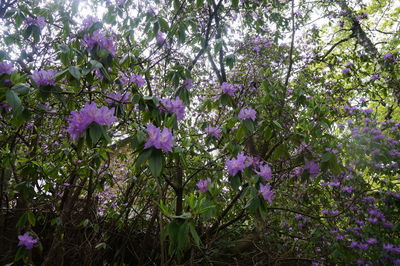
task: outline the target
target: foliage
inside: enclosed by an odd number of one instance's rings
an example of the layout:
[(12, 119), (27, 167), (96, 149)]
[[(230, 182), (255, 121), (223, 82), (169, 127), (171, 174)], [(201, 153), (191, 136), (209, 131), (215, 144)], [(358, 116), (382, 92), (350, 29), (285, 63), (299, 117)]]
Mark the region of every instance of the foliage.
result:
[(249, 1), (245, 0), (59, 1), (20, 1), (6, 0), (0, 4), (0, 222), (1, 264), (81, 265), (214, 264), (291, 264), (400, 264), (400, 169), (400, 87), (398, 6), (391, 1)]

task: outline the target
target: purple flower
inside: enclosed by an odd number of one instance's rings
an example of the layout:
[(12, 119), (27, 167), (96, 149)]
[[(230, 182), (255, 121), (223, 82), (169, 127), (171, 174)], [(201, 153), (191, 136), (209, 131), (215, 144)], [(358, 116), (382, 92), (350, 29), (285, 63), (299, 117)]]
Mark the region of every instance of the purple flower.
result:
[(89, 16), (83, 20), (82, 25), (82, 30), (86, 30), (88, 29), (94, 24), (100, 21), (99, 20), (99, 19), (93, 16)]
[(28, 26), (33, 25), (34, 25), (40, 29), (44, 29), (43, 28), (45, 25), (45, 21), (44, 17), (40, 17), (34, 18), (33, 18), (30, 17), (26, 18), (25, 22)]
[(345, 186), (341, 188), (342, 191), (348, 193), (352, 193), (354, 189), (353, 187), (349, 186)]
[(333, 210), (330, 212), (332, 216), (336, 216), (340, 214), (340, 211), (338, 210)]
[(383, 57), (384, 60), (388, 60), (392, 58), (393, 55), (390, 53), (386, 53)]
[(3, 74), (11, 75), (11, 74), (14, 70), (13, 66), (10, 64), (4, 61), (0, 62), (0, 75)]
[(171, 114), (175, 114), (177, 118), (177, 120), (183, 120), (185, 116), (185, 106), (182, 100), (178, 97), (177, 96), (175, 100), (167, 99), (160, 99), (162, 106), (159, 108), (164, 111), (164, 110)]
[(107, 97), (106, 102), (112, 105), (116, 105), (120, 103), (125, 103), (129, 101), (130, 93), (130, 92), (121, 93), (119, 92), (117, 93), (111, 93), (107, 94)]
[(264, 180), (267, 180), (271, 178), (272, 176), (271, 168), (267, 165), (269, 164), (263, 164), (265, 165), (261, 165), (259, 166), (259, 170), (258, 172), (255, 168), (254, 170), (256, 174), (257, 173), (259, 176), (263, 177)]
[(249, 107), (250, 108), (242, 108), (239, 113), (238, 116), (241, 119), (252, 119), (253, 121), (257, 118), (256, 117), (257, 112), (253, 109)]
[(206, 130), (206, 134), (210, 136), (212, 136), (218, 138), (220, 137), (222, 131), (219, 127), (215, 127), (209, 126), (204, 130)]
[(162, 131), (158, 128), (151, 124), (146, 125), (146, 132), (148, 133), (148, 137), (145, 144), (144, 149), (151, 148), (149, 147), (154, 147), (157, 149), (161, 149), (165, 151), (172, 151), (172, 146), (173, 148), (175, 138), (174, 137), (171, 130), (165, 127)]
[(54, 81), (55, 76), (57, 73), (56, 71), (51, 69), (46, 71), (47, 70), (34, 71), (31, 77), (32, 77), (33, 81), (39, 86), (55, 86), (56, 84)]
[(318, 164), (313, 161), (315, 160), (310, 160), (305, 163), (304, 170), (308, 170), (311, 178), (313, 178), (319, 174), (320, 172), (320, 168)]
[(263, 196), (264, 200), (268, 201), (268, 202), (272, 203), (272, 198), (274, 194), (274, 192), (272, 192), (269, 185), (268, 184), (264, 185), (260, 184), (260, 187), (258, 192)]
[(193, 86), (193, 80), (192, 80), (188, 78), (186, 78), (183, 83), (184, 88), (188, 90), (191, 90)]
[(236, 89), (235, 85), (225, 82), (223, 82), (221, 86), (222, 93), (227, 94), (231, 96), (234, 96)]
[(70, 135), (71, 139), (75, 140), (79, 138), (82, 132), (85, 131), (88, 126), (93, 122), (94, 122), (100, 125), (105, 125), (109, 126), (118, 119), (114, 115), (114, 108), (110, 109), (106, 107), (98, 108), (94, 102), (89, 104), (85, 104), (84, 108), (77, 112), (72, 110), (70, 117), (66, 120), (68, 120), (69, 124), (67, 131)]
[(339, 187), (340, 185), (340, 181), (332, 181), (328, 183), (330, 184), (329, 185), (332, 187)]
[(342, 73), (345, 74), (349, 74), (350, 72), (350, 68), (346, 68), (342, 70)]
[(212, 182), (211, 181), (211, 179), (209, 178), (205, 179), (203, 179), (199, 181), (196, 185), (198, 188), (199, 192), (203, 193), (207, 191), (208, 189), (208, 183)]
[(156, 41), (158, 45), (160, 45), (164, 44), (165, 40), (165, 33), (164, 33), (160, 31), (156, 34)]
[(97, 46), (97, 48), (107, 50), (114, 57), (116, 53), (116, 49), (113, 43), (113, 42), (112, 38), (108, 38), (102, 33), (98, 30), (97, 30), (92, 33), (92, 35), (88, 34), (84, 34), (84, 39), (82, 43), (86, 48), (89, 51), (93, 51)]
[(247, 156), (244, 155), (242, 151), (241, 153), (238, 154), (237, 158), (227, 159), (225, 165), (227, 168), (228, 172), (231, 176), (235, 176), (239, 171), (244, 172), (242, 171), (246, 168), (246, 164), (245, 163), (247, 159)]
[(103, 77), (104, 78), (102, 73), (101, 72), (99, 68), (95, 68), (94, 71), (94, 73), (99, 80), (102, 81), (103, 81)]
[(38, 241), (39, 240), (35, 239), (26, 232), (24, 235), (19, 235), (18, 237), (19, 241), (18, 246), (25, 246), (27, 250), (28, 249), (32, 249), (33, 247)]
[(371, 245), (376, 244), (378, 243), (377, 239), (373, 238), (369, 238), (367, 241), (367, 243)]
[(378, 74), (374, 74), (373, 76), (372, 74), (371, 81), (374, 81), (380, 79), (379, 75)]
[(144, 85), (146, 81), (144, 77), (142, 75), (138, 74), (132, 74), (132, 76), (130, 78), (130, 82), (132, 82), (136, 84), (139, 88), (143, 87), (143, 85)]
[(396, 247), (392, 244), (383, 244), (383, 249), (390, 252), (398, 254), (400, 254), (400, 247)]

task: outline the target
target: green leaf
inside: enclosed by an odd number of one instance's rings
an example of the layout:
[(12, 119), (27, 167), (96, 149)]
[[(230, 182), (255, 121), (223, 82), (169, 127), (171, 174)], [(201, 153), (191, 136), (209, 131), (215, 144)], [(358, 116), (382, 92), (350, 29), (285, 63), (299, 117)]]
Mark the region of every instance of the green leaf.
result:
[(92, 144), (96, 144), (100, 139), (103, 134), (102, 126), (96, 123), (92, 123), (89, 128), (89, 133), (92, 143)]
[(200, 242), (201, 242), (200, 238), (197, 232), (193, 223), (189, 222), (189, 229), (194, 241), (196, 245), (196, 246), (200, 246)]
[(103, 242), (98, 244), (95, 246), (95, 249), (101, 249), (99, 248), (106, 249), (106, 243)]
[(147, 149), (143, 151), (138, 157), (136, 161), (136, 167), (139, 167), (150, 158), (152, 151), (152, 149)]
[(250, 119), (247, 119), (243, 120), (243, 123), (247, 129), (251, 132), (255, 131), (254, 130), (254, 124), (252, 120)]
[(90, 60), (90, 62), (93, 68), (102, 68), (103, 66), (101, 63), (95, 60)]
[(329, 161), (332, 156), (333, 155), (329, 152), (327, 152), (323, 154), (321, 160), (322, 162), (326, 162)]
[(24, 83), (22, 83), (14, 85), (11, 89), (17, 93), (21, 95), (25, 95), (29, 93), (29, 85)]
[(197, 8), (200, 8), (204, 6), (204, 0), (196, 0), (196, 4)]
[(40, 40), (41, 29), (35, 25), (32, 25), (32, 35), (34, 39), (34, 43), (38, 43)]
[(160, 28), (162, 32), (168, 32), (169, 30), (169, 26), (167, 22), (164, 18), (160, 17), (158, 17), (158, 21)]
[(273, 119), (273, 123), (277, 128), (282, 129), (283, 129), (283, 128), (278, 121), (274, 120)]
[(21, 101), (19, 97), (17, 95), (13, 90), (8, 90), (5, 95), (6, 95), (6, 99), (7, 101), (13, 109), (14, 112), (22, 111)]
[(238, 6), (239, 0), (232, 0), (232, 6), (234, 9), (238, 8)]
[(180, 219), (188, 219), (192, 218), (192, 214), (187, 212), (184, 213), (178, 216), (171, 216), (171, 218)]
[(79, 80), (81, 77), (81, 75), (79, 67), (74, 66), (70, 66), (68, 69), (69, 73), (76, 79)]
[(180, 24), (182, 25), (179, 28), (178, 35), (178, 39), (180, 43), (184, 43), (186, 39), (186, 26), (184, 24)]
[(220, 100), (221, 104), (225, 106), (226, 105), (231, 106), (232, 100), (232, 99), (230, 95), (224, 93), (224, 94), (221, 95)]
[(149, 160), (149, 166), (152, 174), (156, 177), (160, 176), (163, 166), (163, 155), (161, 151), (157, 149), (153, 149), (153, 151)]
[(21, 246), (22, 247), (19, 247), (16, 253), (14, 260), (16, 262), (22, 259), (26, 256), (26, 250), (25, 248)]
[(28, 212), (27, 215), (28, 220), (31, 225), (34, 226), (35, 226), (36, 222), (36, 218), (34, 214), (32, 212)]

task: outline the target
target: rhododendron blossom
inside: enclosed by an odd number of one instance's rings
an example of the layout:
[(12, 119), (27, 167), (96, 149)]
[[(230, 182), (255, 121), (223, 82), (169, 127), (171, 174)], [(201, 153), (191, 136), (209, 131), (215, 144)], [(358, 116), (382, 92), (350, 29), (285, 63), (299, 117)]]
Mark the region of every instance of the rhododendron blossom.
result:
[(203, 179), (199, 181), (196, 185), (199, 191), (199, 192), (203, 193), (207, 191), (209, 187), (209, 183), (211, 182), (211, 179), (209, 178), (205, 179)]
[(261, 194), (265, 201), (269, 201), (268, 202), (272, 203), (272, 198), (274, 194), (273, 190), (272, 192), (269, 185), (267, 183), (266, 185), (260, 184), (259, 193)]
[(162, 105), (159, 109), (164, 110), (171, 114), (175, 114), (177, 118), (177, 120), (183, 120), (185, 117), (185, 106), (182, 100), (178, 97), (175, 99), (161, 99), (160, 101)]
[(35, 239), (26, 232), (22, 235), (19, 235), (18, 237), (19, 241), (18, 246), (25, 246), (27, 250), (28, 249), (32, 249), (33, 247), (38, 241), (39, 240)]
[(258, 172), (255, 168), (254, 170), (256, 174), (257, 173), (260, 176), (265, 180), (271, 179), (272, 175), (271, 169), (268, 164), (263, 164), (265, 165), (261, 165), (259, 166), (259, 170)]
[(156, 127), (152, 124), (148, 124), (146, 127), (146, 131), (148, 135), (148, 137), (145, 144), (144, 149), (149, 149), (147, 148), (153, 147), (157, 149), (161, 149), (165, 151), (172, 151), (172, 146), (173, 148), (175, 138), (174, 137), (171, 130), (167, 128), (165, 128), (161, 131), (160, 129)]
[(121, 93), (119, 92), (117, 93), (111, 93), (107, 94), (107, 98), (108, 97), (106, 100), (107, 103), (114, 105), (121, 103), (125, 103), (129, 101), (130, 93), (130, 92)]
[(117, 55), (116, 54), (116, 49), (111, 38), (107, 38), (103, 33), (101, 33), (98, 29), (91, 34), (86, 34), (84, 35), (84, 39), (82, 44), (85, 46), (88, 51), (93, 51), (97, 46), (97, 48), (106, 50), (113, 56)]
[(145, 78), (142, 75), (138, 74), (132, 74), (130, 78), (130, 82), (132, 82), (136, 84), (139, 88), (143, 87), (143, 86), (146, 82)]
[(238, 116), (241, 119), (250, 119), (254, 121), (256, 119), (256, 115), (257, 113), (254, 109), (250, 108), (242, 108), (239, 113)]
[(4, 61), (0, 62), (0, 75), (3, 74), (11, 75), (11, 74), (14, 70), (13, 66), (10, 64)]
[(308, 170), (311, 178), (313, 178), (319, 174), (320, 173), (320, 169), (319, 165), (312, 160), (308, 161), (307, 161), (304, 167), (304, 170)]
[(227, 168), (228, 172), (231, 176), (235, 176), (238, 172), (243, 172), (243, 170), (249, 165), (245, 165), (247, 164), (246, 161), (248, 161), (248, 157), (243, 154), (243, 152), (241, 153), (239, 153), (236, 158), (228, 159), (226, 161), (225, 165)]
[(44, 17), (39, 17), (35, 18), (30, 17), (26, 18), (25, 22), (28, 26), (32, 25), (36, 26), (41, 29), (45, 27), (43, 26), (47, 25), (45, 24), (45, 20)]
[(89, 104), (85, 104), (84, 108), (79, 111), (80, 112), (73, 111), (68, 119), (69, 125), (67, 131), (70, 135), (71, 139), (75, 140), (80, 137), (82, 132), (84, 132), (91, 123), (94, 122), (100, 125), (105, 125), (109, 126), (118, 119), (114, 115), (114, 108), (109, 109), (108, 107), (97, 108), (96, 103), (93, 102)]
[(231, 96), (234, 96), (236, 91), (236, 89), (235, 85), (225, 82), (223, 82), (221, 86), (222, 93), (227, 94)]
[(210, 136), (212, 136), (218, 138), (220, 137), (222, 130), (218, 127), (207, 126), (205, 130), (206, 130), (206, 134)]
[(54, 80), (55, 76), (58, 73), (54, 70), (42, 70), (38, 71), (34, 71), (32, 75), (32, 78), (37, 85), (42, 86), (55, 86), (56, 84)]

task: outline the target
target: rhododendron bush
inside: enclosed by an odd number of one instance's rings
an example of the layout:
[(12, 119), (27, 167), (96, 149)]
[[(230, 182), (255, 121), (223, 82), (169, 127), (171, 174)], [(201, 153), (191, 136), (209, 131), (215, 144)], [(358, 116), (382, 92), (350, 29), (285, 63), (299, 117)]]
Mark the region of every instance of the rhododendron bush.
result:
[(0, 265), (7, 265), (273, 265), (400, 265), (400, 55), (399, 22), (400, 6), (394, 1), (323, 1), (283, 0), (279, 1), (247, 0), (110, 0), (52, 1), (4, 0), (0, 5)]

